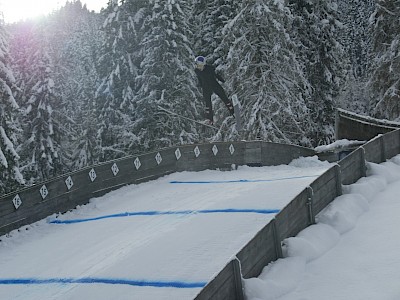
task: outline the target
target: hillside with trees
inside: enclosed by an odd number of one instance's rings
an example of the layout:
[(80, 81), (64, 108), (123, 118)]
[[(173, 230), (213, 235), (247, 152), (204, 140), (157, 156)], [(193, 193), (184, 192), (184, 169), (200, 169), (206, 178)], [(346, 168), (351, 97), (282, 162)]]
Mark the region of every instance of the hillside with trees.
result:
[[(42, 19), (11, 24), (0, 23), (0, 193), (4, 194), (24, 185), (30, 185), (70, 171), (128, 155), (141, 153), (175, 145), (209, 141), (256, 139), (313, 147), (334, 141), (334, 114), (337, 106), (359, 113), (392, 120), (399, 120), (399, 77), (400, 0), (323, 0), (251, 0), (247, 1), (225, 0), (109, 0), (107, 7), (98, 13), (88, 10), (79, 0), (68, 2), (61, 9)], [(194, 57), (202, 54), (225, 79), (224, 87), (229, 96), (237, 95), (242, 107), (243, 132), (237, 133), (234, 121), (218, 97), (212, 97), (218, 131), (207, 130), (200, 125), (187, 119), (204, 120), (204, 103), (194, 70)], [(186, 117), (181, 118), (163, 111), (159, 106)]]

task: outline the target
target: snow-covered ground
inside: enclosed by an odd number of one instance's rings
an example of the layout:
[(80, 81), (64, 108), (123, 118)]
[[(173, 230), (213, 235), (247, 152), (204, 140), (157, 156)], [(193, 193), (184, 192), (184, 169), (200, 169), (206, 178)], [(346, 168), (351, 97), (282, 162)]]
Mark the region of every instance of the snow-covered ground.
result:
[(344, 186), (344, 194), (336, 199), (323, 211), (318, 215), (317, 224), (309, 227), (300, 232), (298, 236), (286, 239), (284, 245), (285, 257), (267, 266), (259, 277), (243, 280), (248, 300), (274, 299), (287, 300), (319, 300), (323, 299), (364, 300), (368, 299), (391, 300), (400, 299), (400, 196), (400, 155), (382, 164), (368, 164), (368, 176), (351, 185)]
[[(97, 299), (193, 299), (201, 289), (243, 246), (261, 228), (300, 191), (331, 165), (312, 158), (302, 158), (287, 166), (254, 168), (243, 167), (231, 172), (210, 171), (176, 173), (148, 183), (129, 186), (92, 200), (90, 204), (63, 215), (55, 216), (13, 232), (8, 237), (0, 236), (0, 299)], [(349, 186), (344, 186), (344, 194), (336, 199), (317, 217), (317, 224), (284, 241), (284, 258), (268, 265), (259, 277), (243, 280), (247, 300), (274, 299), (289, 300), (336, 299), (367, 299), (400, 300), (400, 220), (400, 155), (390, 161), (382, 164), (368, 164), (368, 176)]]
[(149, 299), (193, 299), (205, 284), (228, 263), (235, 254), (293, 198), (319, 175), (329, 168), (330, 164), (319, 161), (314, 157), (298, 159), (286, 166), (253, 168), (244, 166), (235, 171), (225, 172), (219, 171), (187, 172), (176, 173), (148, 183), (128, 186), (108, 194), (64, 215), (53, 216), (0, 238), (0, 300), (85, 299), (114, 299), (144, 300)]

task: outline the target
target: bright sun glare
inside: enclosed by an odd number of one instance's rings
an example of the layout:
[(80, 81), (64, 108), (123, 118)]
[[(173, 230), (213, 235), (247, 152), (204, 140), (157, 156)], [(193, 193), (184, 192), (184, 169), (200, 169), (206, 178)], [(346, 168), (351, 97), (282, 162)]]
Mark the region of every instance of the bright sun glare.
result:
[[(0, 10), (3, 14), (4, 19), (6, 23), (10, 23), (17, 22), (21, 20), (32, 19), (43, 16), (47, 15), (53, 11), (63, 6), (68, 0), (0, 0)], [(81, 0), (82, 4), (87, 4), (87, 8), (90, 10), (100, 11), (101, 7), (105, 7), (108, 1), (109, 0)]]

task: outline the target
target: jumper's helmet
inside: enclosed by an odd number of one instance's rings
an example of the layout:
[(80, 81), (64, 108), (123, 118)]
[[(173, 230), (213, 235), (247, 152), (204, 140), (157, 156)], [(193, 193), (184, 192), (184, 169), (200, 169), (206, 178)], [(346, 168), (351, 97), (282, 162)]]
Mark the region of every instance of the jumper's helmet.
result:
[(195, 60), (195, 63), (200, 66), (204, 66), (206, 64), (206, 60), (205, 57), (201, 56), (197, 56)]

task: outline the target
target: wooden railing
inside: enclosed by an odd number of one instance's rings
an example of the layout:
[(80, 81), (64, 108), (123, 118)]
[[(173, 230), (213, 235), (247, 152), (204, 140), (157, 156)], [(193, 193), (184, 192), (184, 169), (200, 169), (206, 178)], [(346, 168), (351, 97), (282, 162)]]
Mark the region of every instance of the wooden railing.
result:
[(340, 109), (337, 109), (336, 113), (335, 130), (335, 135), (336, 140), (345, 139), (354, 140), (367, 141), (371, 139), (379, 134), (384, 134), (394, 130), (400, 128), (400, 123), (377, 119), (366, 116), (359, 115), (351, 112)]
[[(148, 181), (174, 172), (185, 171), (198, 171), (208, 169), (220, 169), (229, 170), (240, 165), (260, 166), (286, 164), (298, 157), (316, 155), (314, 150), (297, 146), (257, 141), (251, 142), (236, 142), (189, 145), (170, 148), (137, 156), (132, 156), (86, 168), (22, 190), (0, 197), (0, 236), (24, 225), (32, 223), (54, 213), (64, 212), (86, 203), (93, 197), (97, 197), (128, 184), (135, 184)], [(369, 124), (365, 118), (339, 109), (337, 116), (336, 132), (338, 138), (365, 140), (371, 140), (348, 155), (314, 181), (300, 193), (245, 245), (227, 265), (199, 293), (195, 299), (242, 300), (244, 297), (241, 278), (257, 277), (266, 265), (282, 256), (281, 241), (288, 237), (294, 236), (302, 230), (315, 222), (315, 216), (334, 199), (341, 194), (341, 185), (354, 183), (366, 174), (366, 161), (380, 163), (400, 152), (400, 131), (392, 124), (374, 121)], [(372, 138), (381, 132), (386, 134)]]
[(239, 165), (249, 165), (253, 166), (287, 164), (293, 159), (302, 156), (315, 155), (314, 150), (297, 146), (256, 141), (252, 142), (234, 142), (191, 145), (169, 148), (137, 156), (127, 157), (83, 169), (0, 197), (0, 235), (4, 235), (12, 230), (37, 221), (55, 213), (64, 212), (86, 203), (93, 197), (97, 197), (128, 184), (135, 184), (155, 179), (174, 172), (185, 171), (196, 171), (208, 169), (230, 169)]
[[(200, 292), (195, 299), (200, 300), (223, 300), (244, 300), (244, 294), (242, 283), (238, 278), (246, 278), (257, 277), (266, 265), (282, 257), (281, 242), (286, 238), (296, 236), (299, 232), (315, 222), (315, 216), (331, 202), (342, 193), (341, 187), (355, 182), (362, 177), (366, 176), (366, 162), (380, 163), (400, 153), (400, 129), (393, 131), (392, 127), (386, 134), (375, 137), (348, 155), (316, 179), (300, 193), (283, 209), (246, 245), (237, 253), (235, 258), (204, 288)], [(356, 133), (355, 137), (347, 136), (348, 139), (363, 139), (373, 133), (361, 131)], [(362, 128), (366, 130), (377, 131), (375, 122)]]

